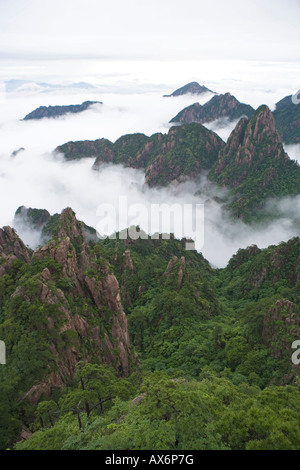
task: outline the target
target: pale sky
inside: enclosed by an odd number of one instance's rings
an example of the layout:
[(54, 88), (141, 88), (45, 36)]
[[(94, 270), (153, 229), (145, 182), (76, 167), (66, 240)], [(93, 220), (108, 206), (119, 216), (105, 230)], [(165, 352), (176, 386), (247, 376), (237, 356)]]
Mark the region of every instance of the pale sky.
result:
[(231, 59), (277, 61), (299, 61), (300, 27), (299, 29), (300, 0), (183, 0), (40, 0), (0, 0), (0, 58), (25, 59), (95, 58), (118, 59), (172, 59)]

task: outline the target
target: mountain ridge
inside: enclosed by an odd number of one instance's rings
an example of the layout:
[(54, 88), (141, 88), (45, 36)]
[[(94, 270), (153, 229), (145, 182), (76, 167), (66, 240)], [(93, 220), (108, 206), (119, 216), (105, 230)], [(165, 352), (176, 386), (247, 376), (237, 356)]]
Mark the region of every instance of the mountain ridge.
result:
[(54, 118), (66, 115), (67, 113), (75, 114), (83, 112), (89, 109), (96, 104), (103, 104), (102, 102), (96, 101), (86, 101), (81, 104), (75, 105), (51, 106), (41, 106), (25, 116), (22, 120), (24, 121), (31, 120), (37, 120), (45, 118)]
[(216, 95), (203, 105), (196, 103), (185, 108), (176, 115), (175, 117), (170, 120), (170, 123), (184, 123), (186, 124), (194, 122), (202, 124), (226, 117), (232, 121), (240, 118), (244, 115), (250, 117), (254, 114), (255, 110), (249, 105), (239, 102), (234, 96), (229, 93), (222, 95)]

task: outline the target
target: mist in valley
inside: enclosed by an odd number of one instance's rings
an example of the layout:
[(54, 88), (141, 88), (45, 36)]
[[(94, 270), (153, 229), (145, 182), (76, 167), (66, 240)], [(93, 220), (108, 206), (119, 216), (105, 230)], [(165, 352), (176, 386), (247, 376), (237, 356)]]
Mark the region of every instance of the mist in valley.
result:
[[(104, 137), (114, 142), (124, 134), (142, 132), (149, 136), (157, 132), (167, 133), (170, 127), (169, 120), (182, 109), (197, 101), (203, 104), (210, 99), (211, 93), (200, 97), (189, 95), (177, 98), (163, 98), (166, 87), (160, 92), (152, 90), (142, 93), (127, 92), (123, 93), (104, 92), (97, 87), (86, 90), (68, 88), (44, 92), (28, 89), (7, 93), (5, 102), (0, 111), (0, 197), (3, 202), (0, 217), (0, 226), (14, 224), (14, 213), (19, 206), (46, 209), (52, 214), (59, 213), (66, 207), (72, 207), (78, 219), (95, 228), (99, 222), (99, 206), (106, 204), (115, 207), (119, 219), (120, 198), (126, 197), (129, 208), (139, 204), (145, 208), (145, 214), (151, 214), (151, 205), (165, 203), (169, 205), (204, 204), (204, 221), (199, 221), (204, 227), (204, 244), (196, 242), (196, 247), (214, 267), (223, 267), (237, 250), (256, 243), (261, 248), (287, 240), (299, 233), (299, 219), (300, 197), (267, 203), (266, 222), (259, 225), (248, 226), (240, 220), (233, 220), (223, 207), (227, 194), (226, 190), (218, 188), (207, 180), (206, 175), (201, 175), (197, 181), (191, 181), (161, 189), (151, 189), (145, 186), (144, 172), (116, 165), (103, 165), (98, 172), (92, 170), (94, 158), (84, 158), (78, 161), (67, 162), (53, 151), (57, 146), (72, 140), (92, 140)], [(70, 114), (60, 118), (29, 121), (22, 121), (25, 115), (42, 105), (56, 105), (79, 104), (87, 100), (100, 100), (104, 105), (95, 105), (89, 110), (77, 115)], [(205, 125), (226, 140), (237, 123), (223, 119)], [(24, 224), (16, 227), (18, 233), (25, 243), (34, 248), (39, 244), (39, 233), (31, 230)], [(161, 231), (159, 226), (152, 228), (147, 217), (140, 217), (140, 225), (148, 234), (150, 226), (154, 231)], [(290, 152), (291, 158), (299, 160), (300, 146), (290, 146), (285, 149)], [(137, 219), (128, 217), (128, 227)], [(175, 236), (181, 236), (180, 231), (174, 225)], [(268, 222), (270, 213), (277, 218)], [(14, 151), (21, 148), (25, 149), (11, 156)], [(103, 235), (111, 235), (109, 231)]]

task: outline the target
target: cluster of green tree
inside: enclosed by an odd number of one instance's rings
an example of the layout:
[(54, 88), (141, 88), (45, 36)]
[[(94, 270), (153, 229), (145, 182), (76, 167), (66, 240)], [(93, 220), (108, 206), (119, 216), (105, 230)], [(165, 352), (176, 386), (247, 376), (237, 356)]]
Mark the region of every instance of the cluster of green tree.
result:
[(217, 373), (229, 368), (241, 379), (262, 387), (274, 382), (279, 383), (292, 369), (290, 348), (295, 336), (284, 331), (277, 331), (279, 342), (285, 333), (288, 349), (283, 348), (280, 360), (274, 356), (267, 339), (263, 335), (263, 322), (278, 300), (285, 299), (293, 304), (293, 313), (299, 317), (299, 303), (300, 241), (297, 237), (288, 242), (262, 250), (252, 247), (238, 252), (225, 269), (213, 270), (199, 253), (184, 251), (184, 244), (176, 240), (171, 241), (137, 240), (129, 245), (134, 270), (124, 266), (124, 245), (118, 241), (108, 240), (104, 242), (123, 293), (131, 337), (143, 366), (149, 370), (161, 370), (196, 378), (207, 365)]
[(67, 160), (91, 157), (95, 157), (94, 169), (98, 168), (102, 163), (122, 164), (129, 167), (145, 169), (147, 176), (153, 165), (159, 165), (159, 171), (148, 180), (149, 186), (166, 186), (173, 180), (183, 175), (196, 177), (201, 171), (210, 169), (217, 159), (219, 150), (224, 146), (224, 142), (213, 132), (198, 124), (193, 123), (189, 125), (172, 127), (168, 134), (155, 134), (150, 137), (137, 133), (123, 136), (113, 143), (104, 138), (94, 141), (69, 142), (61, 146), (57, 147), (56, 151), (64, 154)]
[[(97, 363), (102, 356), (104, 362), (116, 363), (115, 368), (118, 369), (117, 360), (118, 353), (115, 349), (114, 339), (111, 332), (115, 312), (111, 310), (103, 298), (101, 313), (92, 294), (94, 285), (101, 296), (101, 281), (111, 274), (109, 265), (99, 244), (88, 247), (85, 256), (88, 263), (81, 275), (88, 282), (94, 283), (90, 289), (78, 284), (78, 271), (85, 238), (83, 228), (78, 225), (82, 229), (75, 232), (68, 249), (65, 253), (66, 260), (73, 266), (73, 276), (65, 271), (66, 267), (51, 256), (49, 251), (41, 257), (34, 254), (29, 262), (22, 258), (14, 260), (0, 278), (0, 337), (5, 343), (8, 360), (6, 365), (0, 368), (0, 408), (1, 412), (0, 433), (0, 448), (6, 447), (19, 433), (22, 423), (27, 424), (31, 423), (34, 417), (37, 400), (43, 400), (48, 393), (43, 387), (51, 375), (64, 374), (60, 381), (66, 384), (72, 375), (73, 362), (87, 357)], [(53, 238), (49, 243), (54, 251), (60, 246), (61, 251), (72, 229), (67, 225), (73, 222), (66, 217), (51, 219)], [(54, 397), (60, 397), (59, 387), (55, 381), (51, 389)], [(105, 334), (111, 348), (110, 352), (104, 341)], [(59, 230), (65, 235), (63, 239), (57, 237)], [(39, 392), (34, 388), (38, 384), (42, 385)], [(8, 259), (0, 258), (4, 266)], [(76, 329), (76, 322), (84, 326)], [(100, 333), (95, 336), (98, 328)]]
[[(300, 405), (298, 367), (291, 362), (292, 342), (300, 337), (300, 240), (296, 238), (264, 250), (253, 247), (238, 252), (225, 269), (212, 270), (201, 254), (185, 250), (183, 240), (106, 240), (96, 243), (90, 242), (91, 250), (101, 250), (101, 256), (109, 262), (119, 281), (123, 305), (127, 314), (131, 339), (140, 358), (140, 366), (128, 378), (120, 378), (112, 368), (92, 362), (79, 364), (73, 383), (36, 405), (29, 405), (23, 396), (27, 384), (39, 379), (39, 360), (44, 364), (42, 355), (47, 353), (46, 338), (39, 325), (41, 321), (40, 306), (32, 304), (27, 316), (22, 310), (23, 325), (31, 325), (23, 331), (17, 322), (11, 341), (18, 345), (14, 359), (14, 377), (1, 381), (1, 388), (8, 387), (11, 393), (1, 394), (1, 406), (3, 410), (2, 445), (7, 446), (23, 418), (34, 433), (27, 441), (15, 444), (18, 449), (300, 449), (299, 419)], [(1, 291), (2, 299), (14, 291), (13, 278), (20, 276), (21, 266), (12, 267), (16, 272), (2, 278)], [(23, 350), (14, 337), (24, 335)], [(30, 288), (33, 272), (27, 273)], [(13, 312), (18, 307), (7, 300)], [(16, 398), (15, 389), (23, 391)], [(71, 291), (73, 287), (61, 285)], [(46, 358), (50, 365), (53, 358)]]
[[(299, 427), (300, 409), (299, 392), (296, 387), (289, 386), (283, 387), (270, 386), (261, 391), (259, 387), (242, 382), (237, 386), (225, 375), (217, 378), (209, 368), (204, 369), (199, 379), (171, 378), (163, 372), (148, 373), (140, 380), (139, 395), (134, 399), (128, 400), (128, 395), (133, 392), (134, 387), (113, 379), (113, 375), (103, 374), (99, 367), (88, 365), (77, 376), (76, 384), (65, 393), (57, 403), (50, 401), (41, 403), (37, 409), (35, 427), (36, 431), (29, 440), (17, 444), (15, 449), (22, 450), (161, 450), (167, 449), (172, 451), (187, 450), (261, 450), (299, 450), (300, 434)], [(105, 409), (98, 404), (107, 399)], [(94, 379), (87, 380), (92, 374)]]

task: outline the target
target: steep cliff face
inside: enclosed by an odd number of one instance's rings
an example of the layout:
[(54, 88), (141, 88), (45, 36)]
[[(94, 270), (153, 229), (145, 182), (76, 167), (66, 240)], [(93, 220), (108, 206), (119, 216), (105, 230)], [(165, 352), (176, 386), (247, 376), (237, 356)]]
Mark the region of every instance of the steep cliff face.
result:
[[(40, 349), (41, 355), (38, 374), (33, 371), (29, 389), (23, 389), (26, 397), (33, 403), (37, 403), (41, 396), (50, 396), (53, 390), (68, 384), (74, 375), (76, 365), (79, 360), (110, 364), (122, 375), (128, 375), (131, 365), (136, 360), (131, 350), (126, 316), (122, 307), (118, 282), (98, 248), (93, 249), (87, 243), (81, 223), (77, 221), (72, 209), (65, 209), (60, 217), (54, 235), (47, 245), (38, 249), (31, 255), (12, 229), (7, 227), (0, 231), (0, 250), (2, 262), (0, 269), (2, 274), (9, 271), (12, 260), (22, 259), (25, 264), (23, 270), (19, 271), (13, 291), (6, 301), (6, 314), (8, 319), (13, 315), (15, 324), (20, 324), (30, 340), (35, 330), (40, 332), (36, 337), (37, 351), (32, 351), (31, 361), (39, 360), (36, 356)], [(8, 356), (18, 349), (21, 338), (7, 340)], [(10, 338), (10, 325), (3, 332), (2, 339)], [(24, 321), (26, 311), (32, 311)], [(15, 367), (19, 361), (14, 357)]]
[(189, 123), (196, 122), (202, 124), (226, 117), (231, 121), (245, 116), (249, 117), (254, 114), (254, 109), (249, 105), (239, 102), (234, 96), (229, 93), (225, 93), (227, 94), (214, 96), (212, 99), (203, 105), (196, 103), (180, 111), (170, 122), (173, 123)]
[[(222, 174), (222, 172), (230, 166), (242, 166), (249, 170), (253, 165), (271, 158), (275, 160), (288, 160), (288, 155), (284, 152), (280, 136), (276, 128), (275, 121), (268, 107), (262, 106), (258, 111), (252, 120), (249, 121), (245, 118), (241, 119), (234, 130), (231, 134), (226, 145), (219, 155), (218, 161), (215, 167), (214, 171), (216, 175)], [(247, 172), (245, 171), (238, 174), (235, 179), (234, 174), (227, 178), (223, 178), (223, 182), (232, 186), (238, 185), (241, 181), (247, 177)]]
[(24, 260), (25, 262), (29, 262), (30, 258), (30, 252), (16, 233), (11, 227), (7, 226), (0, 230), (0, 278), (8, 271), (12, 264), (15, 260), (20, 259)]
[(233, 188), (232, 194), (235, 200), (231, 206), (234, 210), (235, 214), (239, 216), (246, 216), (263, 206), (266, 200), (272, 197), (277, 198), (287, 195), (298, 194), (300, 185), (300, 167), (290, 159), (284, 150), (279, 132), (276, 128), (274, 117), (267, 106), (261, 106), (249, 121), (245, 118), (241, 119), (230, 136), (224, 148), (220, 151), (218, 160), (209, 175), (212, 180), (224, 186)]

